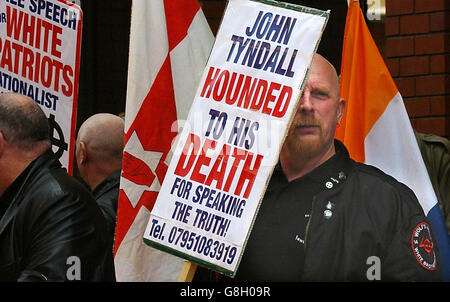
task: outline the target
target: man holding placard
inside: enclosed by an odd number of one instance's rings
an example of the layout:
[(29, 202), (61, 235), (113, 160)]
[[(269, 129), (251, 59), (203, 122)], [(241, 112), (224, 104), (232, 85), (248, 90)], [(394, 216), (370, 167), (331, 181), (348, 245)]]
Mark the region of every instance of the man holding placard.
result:
[(227, 8), (185, 124), (172, 149), (172, 157), (144, 232), (144, 242), (153, 247), (206, 266), (230, 276), (234, 275), (243, 252), (250, 229), (271, 173), (278, 160), (279, 151), (290, 121), (295, 113), (302, 85), (328, 18), (329, 12), (284, 3), (260, 1), (234, 0), (228, 2)]
[[(239, 281), (363, 281), (371, 280), (394, 281), (435, 281), (441, 279), (437, 252), (434, 246), (429, 226), (414, 193), (407, 187), (374, 167), (355, 162), (349, 158), (348, 152), (343, 144), (334, 138), (335, 129), (342, 117), (346, 100), (340, 99), (338, 78), (334, 67), (320, 55), (316, 54), (295, 116), (280, 154), (280, 160), (275, 169), (267, 189), (234, 280)], [(411, 249), (411, 244), (418, 247)]]
[(187, 120), (188, 127), (184, 127), (175, 146), (173, 156), (144, 233), (144, 242), (151, 246), (184, 258), (240, 281), (361, 280), (431, 280), (440, 278), (440, 270), (430, 230), (417, 199), (411, 190), (377, 169), (353, 161), (342, 143), (334, 140), (335, 130), (344, 113), (345, 101), (340, 99), (338, 78), (335, 68), (325, 59), (316, 53), (318, 43), (328, 19), (329, 12), (275, 2), (234, 0), (229, 2)]

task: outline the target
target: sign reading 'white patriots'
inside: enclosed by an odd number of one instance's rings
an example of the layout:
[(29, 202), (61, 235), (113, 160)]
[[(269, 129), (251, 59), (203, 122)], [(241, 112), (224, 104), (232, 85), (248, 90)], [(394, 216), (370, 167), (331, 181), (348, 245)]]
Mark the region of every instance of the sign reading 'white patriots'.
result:
[(53, 149), (62, 164), (71, 174), (73, 167), (73, 161), (76, 121), (78, 86), (79, 65), (81, 46), (82, 22), (82, 11), (78, 6), (64, 0), (34, 0), (6, 1), (2, 0), (0, 4), (0, 92), (11, 92), (23, 94), (31, 98), (40, 105), (49, 120), (51, 130)]

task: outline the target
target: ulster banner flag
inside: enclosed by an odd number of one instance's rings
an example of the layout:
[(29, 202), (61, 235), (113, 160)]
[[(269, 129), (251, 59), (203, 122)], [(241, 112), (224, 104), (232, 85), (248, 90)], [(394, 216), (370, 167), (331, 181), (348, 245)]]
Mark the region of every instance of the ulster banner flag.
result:
[(345, 99), (347, 103), (346, 114), (336, 132), (336, 138), (344, 142), (354, 160), (367, 163), (376, 167), (391, 175), (412, 189), (417, 197), (431, 225), (434, 241), (438, 246), (440, 257), (440, 264), (445, 280), (450, 281), (450, 251), (448, 235), (435, 194), (410, 123), (402, 98), (371, 36), (366, 24), (358, 1), (350, 1), (348, 11), (345, 30), (341, 70), (341, 97)]
[(183, 263), (182, 259), (151, 248), (143, 243), (143, 234), (147, 225), (149, 214), (155, 201), (168, 166), (171, 146), (178, 132), (179, 122), (186, 119), (205, 65), (213, 44), (214, 38), (197, 0), (134, 0), (132, 9), (127, 96), (126, 100), (124, 150), (114, 251), (116, 275), (117, 281), (176, 281)]

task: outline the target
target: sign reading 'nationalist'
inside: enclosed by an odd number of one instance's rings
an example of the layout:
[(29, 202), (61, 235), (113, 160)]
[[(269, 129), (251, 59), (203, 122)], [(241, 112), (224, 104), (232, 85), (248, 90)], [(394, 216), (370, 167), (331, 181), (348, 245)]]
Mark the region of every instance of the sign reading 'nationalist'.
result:
[(45, 112), (49, 120), (51, 129), (53, 149), (65, 167), (72, 171), (72, 159), (76, 117), (76, 108), (78, 89), (79, 62), (81, 41), (82, 10), (74, 4), (61, 0), (2, 0), (0, 4), (0, 92), (13, 92), (25, 95), (35, 100)]

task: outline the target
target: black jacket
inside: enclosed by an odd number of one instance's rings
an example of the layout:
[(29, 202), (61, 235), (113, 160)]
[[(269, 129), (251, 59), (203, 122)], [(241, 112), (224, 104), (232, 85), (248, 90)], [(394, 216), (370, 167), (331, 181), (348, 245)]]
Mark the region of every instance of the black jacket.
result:
[[(302, 281), (366, 281), (370, 280), (391, 281), (440, 281), (442, 277), (440, 273), (438, 247), (434, 244), (427, 220), (419, 203), (412, 190), (375, 167), (355, 162), (350, 158), (347, 150), (341, 142), (335, 141), (336, 150), (339, 154), (339, 159), (324, 177), (323, 190), (313, 196), (310, 215), (307, 221), (304, 243), (304, 264), (301, 276)], [(196, 275), (195, 281), (215, 280), (218, 276), (201, 268)], [(272, 202), (274, 186), (277, 182), (272, 179), (262, 202)], [(260, 249), (253, 249), (251, 253), (266, 253)], [(272, 276), (268, 273), (266, 281), (270, 281)], [(267, 255), (268, 261), (276, 255)], [(248, 265), (245, 270), (253, 270)], [(237, 276), (241, 272), (238, 267)], [(226, 277), (221, 279), (232, 281)], [(301, 213), (297, 216), (301, 219)]]
[[(380, 263), (379, 277), (380, 281), (441, 281), (441, 276), (437, 246), (433, 242), (427, 221), (419, 202), (411, 189), (375, 167), (355, 162), (349, 158), (348, 153), (342, 143), (336, 141), (337, 148), (343, 148), (345, 155), (343, 170), (337, 175), (329, 175), (339, 182), (332, 187), (318, 194), (314, 197), (311, 215), (307, 227), (305, 242), (305, 266), (303, 272), (303, 280), (338, 281), (366, 281), (371, 277), (373, 264)], [(330, 206), (331, 201), (331, 212), (324, 213)]]
[(94, 189), (92, 193), (104, 216), (106, 220), (111, 250), (113, 249), (113, 244), (115, 231), (117, 212), (120, 181), (120, 175), (121, 171), (119, 170), (109, 175), (109, 176), (105, 179)]
[(106, 281), (113, 280), (114, 274), (111, 255), (106, 238), (106, 224), (102, 214), (91, 194), (78, 182), (74, 178), (67, 174), (51, 151), (47, 151), (29, 165), (26, 169), (0, 197), (0, 204), (4, 207), (0, 217), (0, 281), (60, 281), (71, 280), (94, 281)]

